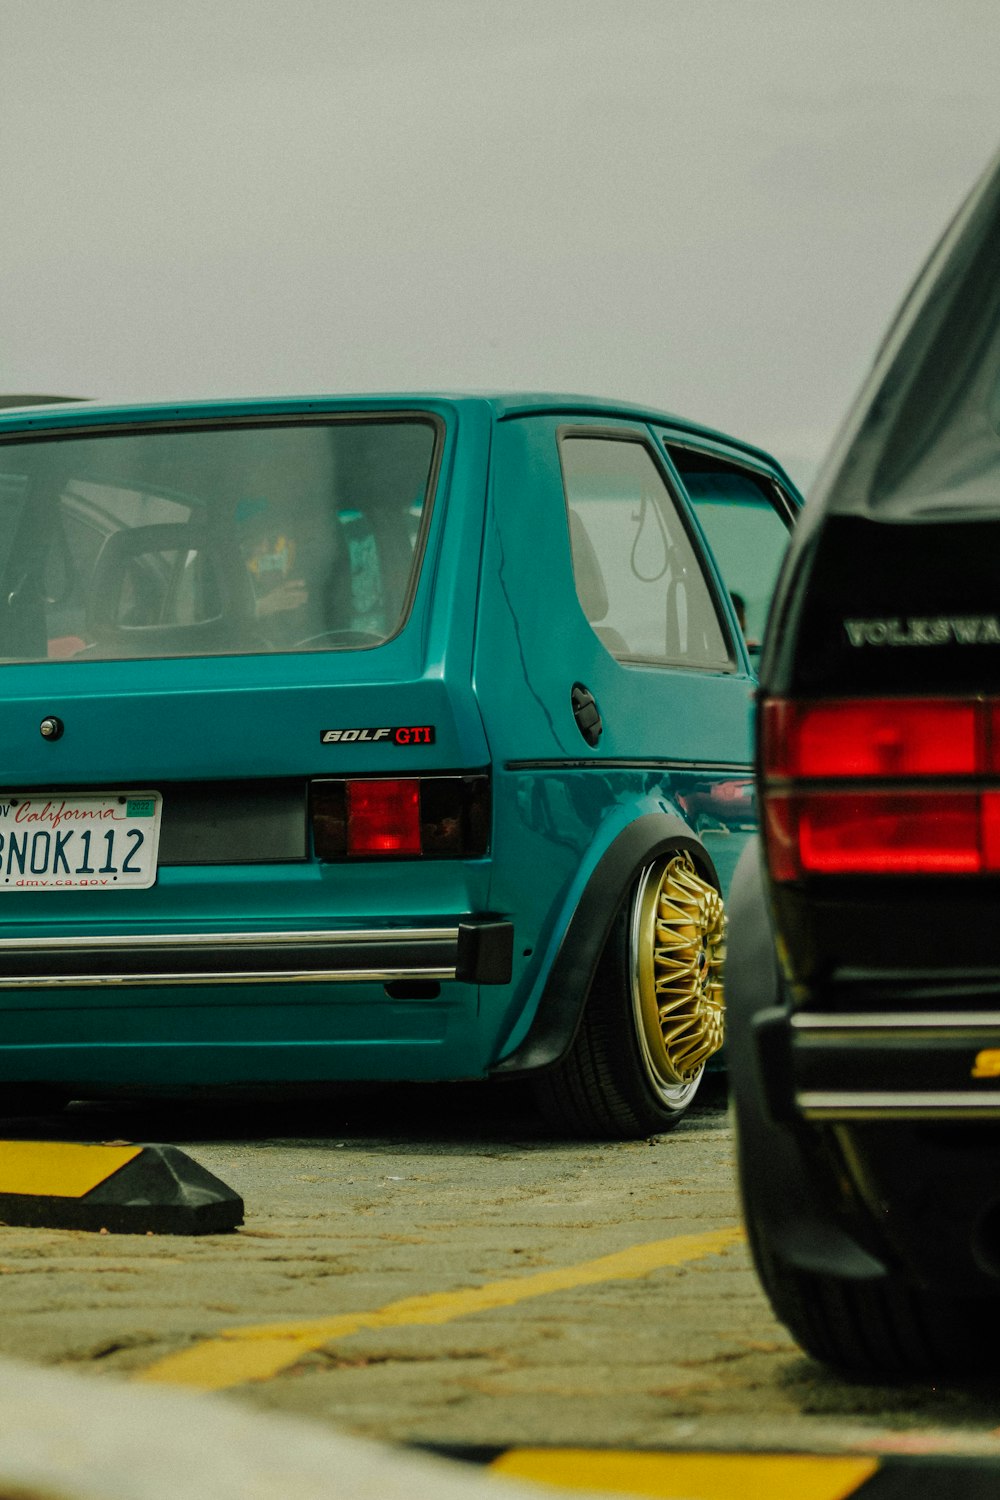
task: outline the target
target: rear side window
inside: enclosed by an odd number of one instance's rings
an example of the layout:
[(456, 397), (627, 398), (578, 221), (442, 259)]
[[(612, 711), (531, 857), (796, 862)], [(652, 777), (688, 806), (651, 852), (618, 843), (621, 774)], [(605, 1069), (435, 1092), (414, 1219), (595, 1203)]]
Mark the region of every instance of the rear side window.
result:
[(428, 513), (437, 439), (437, 424), (416, 418), (135, 431), (13, 443), (0, 447), (0, 502), (4, 523), (0, 553), (0, 658), (10, 661), (131, 658), (341, 649), (379, 645), (402, 627), (414, 588)]
[(707, 537), (751, 651), (758, 651), (772, 596), (789, 538), (791, 512), (775, 484), (763, 475), (694, 450), (672, 446), (668, 450)]
[(650, 450), (642, 441), (572, 434), (561, 437), (560, 449), (577, 597), (592, 627), (611, 654), (620, 660), (719, 669), (731, 666), (730, 653), (700, 557)]

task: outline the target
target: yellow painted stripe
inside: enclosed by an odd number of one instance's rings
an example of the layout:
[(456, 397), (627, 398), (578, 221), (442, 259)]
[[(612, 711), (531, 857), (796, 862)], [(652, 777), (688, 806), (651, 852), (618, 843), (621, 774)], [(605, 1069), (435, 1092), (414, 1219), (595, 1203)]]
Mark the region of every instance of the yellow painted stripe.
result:
[(532, 1298), (612, 1280), (641, 1278), (653, 1271), (721, 1253), (744, 1239), (740, 1227), (727, 1228), (640, 1244), (626, 1250), (570, 1266), (450, 1292), (440, 1292), (401, 1299), (374, 1310), (309, 1321), (228, 1328), (211, 1339), (158, 1361), (137, 1376), (141, 1380), (216, 1389), (267, 1379), (296, 1363), (304, 1354), (364, 1330), (444, 1324), (467, 1315), (509, 1307)]
[(858, 1457), (763, 1454), (639, 1453), (568, 1449), (564, 1450), (524, 1449), (507, 1451), (491, 1464), (491, 1472), (563, 1488), (693, 1500), (782, 1500), (844, 1500), (878, 1470), (878, 1460)]
[(71, 1198), (80, 1198), (102, 1183), (141, 1153), (141, 1146), (106, 1146), (44, 1141), (0, 1141), (0, 1193)]

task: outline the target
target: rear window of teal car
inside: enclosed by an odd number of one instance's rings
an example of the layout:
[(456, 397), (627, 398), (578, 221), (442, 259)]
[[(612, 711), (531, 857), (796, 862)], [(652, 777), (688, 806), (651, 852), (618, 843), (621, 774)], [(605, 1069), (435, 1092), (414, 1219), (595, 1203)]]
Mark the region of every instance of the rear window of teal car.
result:
[(361, 419), (139, 430), (12, 442), (0, 447), (0, 658), (9, 661), (144, 658), (376, 647), (399, 631), (406, 617), (415, 586), (429, 513), (440, 431), (432, 419)]

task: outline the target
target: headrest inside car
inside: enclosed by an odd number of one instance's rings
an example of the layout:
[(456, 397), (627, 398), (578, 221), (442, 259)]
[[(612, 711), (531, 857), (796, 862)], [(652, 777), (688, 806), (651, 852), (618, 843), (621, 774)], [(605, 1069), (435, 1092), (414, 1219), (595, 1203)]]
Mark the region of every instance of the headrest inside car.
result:
[(578, 598), (589, 622), (594, 624), (604, 619), (608, 611), (609, 601), (600, 566), (594, 546), (578, 513), (569, 509), (570, 534), (572, 557)]

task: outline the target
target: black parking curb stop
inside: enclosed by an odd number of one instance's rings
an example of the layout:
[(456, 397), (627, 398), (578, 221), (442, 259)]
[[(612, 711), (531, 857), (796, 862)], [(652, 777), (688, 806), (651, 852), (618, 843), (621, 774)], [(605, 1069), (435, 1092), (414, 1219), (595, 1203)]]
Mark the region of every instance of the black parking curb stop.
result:
[(0, 1225), (76, 1229), (138, 1234), (202, 1234), (229, 1231), (244, 1223), (243, 1199), (177, 1147), (166, 1145), (82, 1145), (77, 1143), (42, 1141), (0, 1141)]

